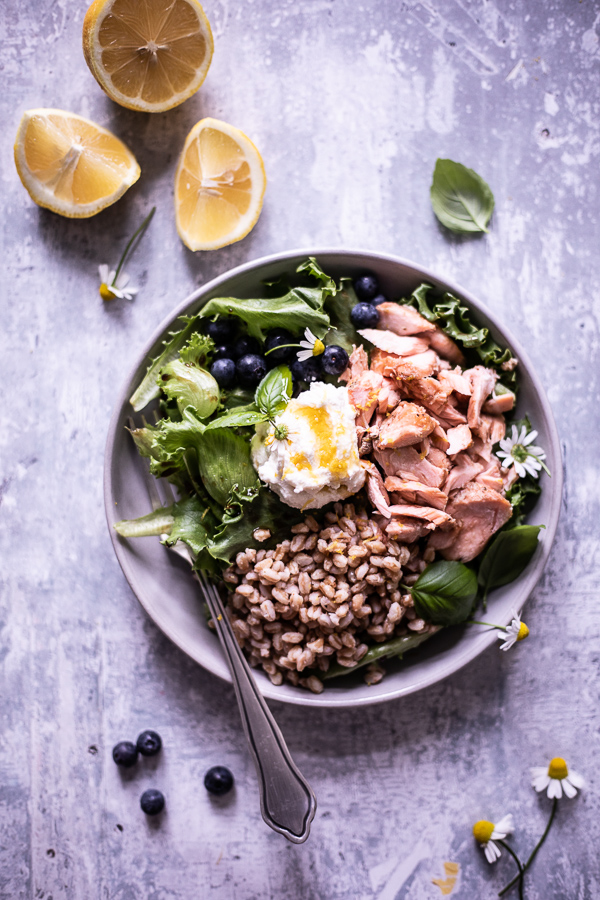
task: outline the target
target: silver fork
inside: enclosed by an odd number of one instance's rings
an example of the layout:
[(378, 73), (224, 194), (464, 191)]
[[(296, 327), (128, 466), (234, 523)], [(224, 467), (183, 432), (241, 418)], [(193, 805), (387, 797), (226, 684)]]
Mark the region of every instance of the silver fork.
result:
[[(261, 814), (267, 825), (294, 843), (303, 843), (308, 837), (317, 806), (314, 792), (293, 761), (282, 734), (256, 684), (250, 667), (235, 637), (221, 597), (215, 585), (210, 582), (202, 572), (195, 572), (202, 596), (207, 604), (226, 659), (228, 663), (244, 729), (259, 781)], [(157, 481), (144, 465), (146, 485), (153, 509), (163, 506), (157, 487)], [(193, 565), (193, 558), (186, 545), (179, 542), (169, 549)], [(171, 485), (164, 479), (159, 479), (168, 506), (176, 501)], [(130, 420), (130, 428), (135, 428), (134, 423)]]

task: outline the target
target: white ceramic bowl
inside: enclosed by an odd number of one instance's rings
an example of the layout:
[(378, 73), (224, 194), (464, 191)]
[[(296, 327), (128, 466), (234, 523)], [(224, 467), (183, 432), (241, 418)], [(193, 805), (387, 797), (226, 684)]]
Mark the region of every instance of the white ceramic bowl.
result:
[[(537, 442), (545, 449), (552, 478), (542, 474), (542, 495), (528, 521), (545, 526), (537, 552), (523, 575), (515, 582), (490, 594), (486, 619), (506, 625), (521, 608), (540, 577), (549, 554), (559, 518), (562, 489), (562, 470), (558, 434), (545, 393), (518, 341), (468, 292), (413, 263), (387, 255), (356, 251), (310, 249), (273, 255), (235, 268), (195, 291), (162, 322), (136, 361), (129, 378), (119, 395), (109, 429), (105, 459), (105, 508), (113, 546), (127, 581), (152, 620), (177, 646), (212, 673), (230, 682), (231, 678), (216, 635), (208, 629), (197, 586), (185, 564), (154, 537), (125, 540), (118, 537), (112, 525), (120, 519), (139, 517), (150, 509), (140, 458), (124, 425), (131, 412), (128, 399), (144, 375), (150, 358), (155, 357), (167, 332), (175, 329), (178, 316), (194, 314), (207, 300), (218, 296), (249, 297), (260, 296), (262, 282), (286, 274), (292, 277), (298, 264), (309, 256), (316, 256), (324, 270), (335, 277), (354, 276), (367, 268), (377, 274), (384, 293), (392, 299), (409, 294), (423, 281), (461, 297), (473, 311), (476, 323), (489, 327), (494, 338), (503, 345), (508, 345), (520, 362), (518, 412), (527, 413), (539, 434)], [(388, 674), (377, 686), (366, 686), (359, 673), (330, 681), (320, 696), (290, 685), (274, 686), (262, 672), (256, 672), (257, 681), (265, 697), (300, 705), (345, 707), (377, 703), (423, 689), (455, 672), (497, 640), (495, 631), (477, 626), (447, 628), (420, 648), (407, 654), (404, 660), (387, 662)]]

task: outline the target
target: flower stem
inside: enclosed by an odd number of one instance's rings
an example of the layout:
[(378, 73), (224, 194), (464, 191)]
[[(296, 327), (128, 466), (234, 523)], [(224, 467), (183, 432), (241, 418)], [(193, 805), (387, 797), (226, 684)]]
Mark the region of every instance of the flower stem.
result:
[[(503, 840), (497, 838), (497, 843), (503, 846), (516, 862), (518, 868), (519, 874), (515, 877), (511, 883), (512, 886), (518, 879), (519, 885), (519, 900), (523, 900), (524, 896), (523, 876), (525, 869), (519, 858), (509, 845)], [(508, 888), (503, 889), (507, 890)]]
[(502, 626), (495, 624), (482, 621), (475, 620), (471, 620), (466, 624), (477, 624), (486, 626), (505, 631), (506, 632), (508, 627)]
[(540, 839), (534, 848), (527, 861), (523, 866), (521, 874), (517, 876), (504, 888), (500, 891), (498, 896), (502, 896), (515, 884), (519, 877), (521, 878), (531, 865), (537, 853), (543, 844), (551, 828), (556, 812), (558, 804), (557, 798), (554, 798), (552, 808), (548, 822), (544, 831)]
[(129, 241), (120, 259), (111, 284), (109, 287), (115, 285), (121, 270), (123, 267), (128, 257), (133, 253), (148, 227), (152, 219), (156, 209), (154, 206)]
[(530, 453), (528, 455), (539, 463), (543, 470), (547, 473), (550, 478), (551, 474), (548, 468), (542, 459), (534, 454)]
[(279, 345), (273, 347), (269, 350), (265, 351), (263, 355), (266, 356), (275, 351), (276, 350), (291, 348), (297, 348), (302, 346), (298, 343), (289, 343), (291, 344)]

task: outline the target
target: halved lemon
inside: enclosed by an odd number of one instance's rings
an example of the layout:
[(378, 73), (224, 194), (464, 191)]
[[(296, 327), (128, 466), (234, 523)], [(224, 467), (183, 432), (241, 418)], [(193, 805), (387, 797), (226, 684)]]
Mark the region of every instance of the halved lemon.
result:
[(140, 176), (140, 168), (134, 156), (124, 143), (108, 130), (78, 115), (60, 110), (43, 108), (25, 111), (18, 129), (14, 150), (16, 167), (22, 182), (33, 200), (39, 205), (69, 218), (86, 218), (94, 215), (119, 199)]
[(202, 7), (197, 0), (95, 0), (87, 11), (83, 25), (83, 50), (86, 61), (95, 78), (112, 100), (127, 108), (149, 112), (161, 112), (179, 105), (197, 91), (206, 76), (213, 55), (213, 40), (210, 25)]
[(253, 228), (260, 214), (266, 185), (266, 176), (261, 155), (250, 139), (237, 128), (215, 119), (205, 118), (193, 127), (186, 139), (175, 177), (175, 209), (177, 229), (182, 241), (190, 250), (210, 250), (222, 247), (242, 239)]

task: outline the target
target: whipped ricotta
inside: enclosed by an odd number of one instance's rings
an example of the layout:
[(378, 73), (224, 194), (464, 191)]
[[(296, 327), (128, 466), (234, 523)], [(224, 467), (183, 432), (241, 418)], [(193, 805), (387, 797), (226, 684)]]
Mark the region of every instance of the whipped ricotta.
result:
[(286, 408), (275, 420), (275, 425), (267, 423), (258, 425), (252, 443), (252, 462), (261, 480), (270, 486), (288, 506), (302, 509), (319, 508), (330, 502), (344, 499), (359, 491), (365, 480), (365, 473), (359, 458), (355, 425), (355, 412), (349, 401), (347, 388), (316, 382), (294, 399), (290, 400)]

